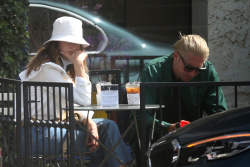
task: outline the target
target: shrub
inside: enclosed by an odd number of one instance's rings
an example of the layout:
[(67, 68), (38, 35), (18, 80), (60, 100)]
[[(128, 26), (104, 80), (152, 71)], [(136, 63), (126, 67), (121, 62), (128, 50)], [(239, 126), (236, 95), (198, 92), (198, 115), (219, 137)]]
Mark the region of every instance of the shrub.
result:
[(28, 53), (28, 41), (29, 37), (28, 28), (28, 15), (27, 17), (28, 9), (28, 0), (5, 0), (1, 0), (0, 11), (0, 61), (0, 77), (16, 79), (18, 74), (23, 68), (27, 63), (29, 58)]

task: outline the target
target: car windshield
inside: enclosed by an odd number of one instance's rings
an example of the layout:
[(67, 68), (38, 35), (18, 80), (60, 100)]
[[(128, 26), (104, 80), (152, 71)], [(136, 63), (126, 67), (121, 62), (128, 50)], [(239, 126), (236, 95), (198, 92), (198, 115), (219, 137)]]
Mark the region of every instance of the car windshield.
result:
[[(86, 51), (89, 56), (89, 69), (124, 69), (122, 72), (122, 82), (126, 82), (130, 80), (138, 80), (140, 70), (148, 60), (159, 56), (168, 55), (173, 52), (173, 48), (169, 44), (155, 43), (141, 38), (118, 25), (112, 23), (104, 18), (105, 14), (95, 13), (91, 9), (86, 9), (86, 5), (91, 5), (76, 0), (74, 1), (59, 0), (55, 1), (37, 0), (29, 0), (30, 3), (29, 8), (29, 21), (30, 43), (29, 51), (31, 55), (35, 55), (38, 50), (40, 49), (44, 42), (50, 38), (54, 20), (61, 16), (73, 16), (83, 21), (83, 36), (86, 41), (90, 43), (90, 47), (86, 48)], [(97, 8), (95, 6), (91, 8)]]
[[(69, 11), (62, 8), (58, 5), (58, 7), (55, 6), (57, 3), (48, 2), (47, 5), (38, 3), (39, 4), (33, 3), (30, 4), (29, 17), (29, 31), (31, 35), (30, 38), (30, 53), (35, 53), (43, 44), (43, 42), (49, 39), (51, 35), (52, 27), (53, 23), (55, 19), (61, 16), (74, 16), (74, 14)], [(86, 40), (92, 45), (86, 49), (90, 53), (95, 53), (93, 54), (99, 53), (104, 50), (107, 44), (107, 39), (106, 35), (102, 30), (102, 29), (92, 23), (85, 18), (81, 16), (81, 20), (83, 20), (83, 31), (84, 29), (83, 35)], [(32, 2), (40, 2), (38, 1), (29, 1)], [(80, 17), (76, 15), (75, 17)]]
[(67, 15), (79, 18), (83, 21), (84, 37), (91, 45), (87, 50), (90, 54), (98, 54), (102, 52), (102, 54), (113, 55), (125, 55), (136, 56), (134, 55), (149, 56), (156, 55), (160, 56), (168, 54), (172, 52), (168, 44), (155, 45), (151, 42), (140, 38), (133, 34), (129, 32), (123, 28), (111, 23), (97, 15), (90, 12), (84, 9), (84, 6), (71, 2), (65, 1), (61, 1), (61, 3), (49, 1), (30, 0), (30, 8), (29, 17), (30, 21), (29, 30), (31, 34), (31, 41), (30, 52), (35, 52), (42, 44), (45, 41), (49, 38), (51, 33), (53, 22), (55, 19), (63, 15)]

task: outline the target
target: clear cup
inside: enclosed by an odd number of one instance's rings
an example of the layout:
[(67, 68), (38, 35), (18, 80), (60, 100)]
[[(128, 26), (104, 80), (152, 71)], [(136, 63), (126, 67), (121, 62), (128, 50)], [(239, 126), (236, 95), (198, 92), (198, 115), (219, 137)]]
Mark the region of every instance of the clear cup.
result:
[(128, 104), (131, 105), (140, 105), (140, 82), (129, 82), (124, 86), (126, 86), (127, 96)]
[(96, 95), (97, 105), (101, 105), (101, 85), (107, 85), (111, 84), (111, 82), (101, 81), (97, 83), (96, 86), (97, 94)]

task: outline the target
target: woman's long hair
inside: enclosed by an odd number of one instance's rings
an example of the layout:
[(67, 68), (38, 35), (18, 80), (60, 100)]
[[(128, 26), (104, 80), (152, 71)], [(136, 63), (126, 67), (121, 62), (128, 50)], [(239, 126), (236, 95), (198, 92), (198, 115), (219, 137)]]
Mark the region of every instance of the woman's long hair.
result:
[[(52, 41), (48, 43), (47, 43), (45, 47), (41, 48), (38, 52), (27, 65), (27, 72), (26, 76), (28, 77), (33, 70), (36, 71), (40, 69), (41, 65), (48, 62), (52, 62), (59, 65), (59, 66), (63, 67), (63, 62), (62, 64), (60, 50), (58, 49), (59, 45), (59, 41)], [(73, 65), (67, 72), (67, 73), (71, 78), (74, 82), (75, 77), (75, 73)], [(84, 63), (84, 68), (86, 73), (88, 73), (88, 69), (86, 61)], [(81, 45), (80, 49), (84, 51), (84, 47)]]

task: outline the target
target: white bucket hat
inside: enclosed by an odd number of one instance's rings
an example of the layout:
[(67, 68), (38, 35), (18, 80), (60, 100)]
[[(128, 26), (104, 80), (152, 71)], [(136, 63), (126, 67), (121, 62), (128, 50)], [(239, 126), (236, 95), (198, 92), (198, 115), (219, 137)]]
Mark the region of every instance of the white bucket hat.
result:
[(63, 41), (73, 43), (81, 44), (85, 47), (89, 46), (89, 43), (88, 43), (84, 40), (82, 36), (83, 36), (82, 22), (79, 20), (75, 18), (67, 16), (63, 16), (55, 20), (55, 21), (53, 24), (53, 29), (51, 38), (43, 44), (45, 47), (45, 44), (51, 41)]

